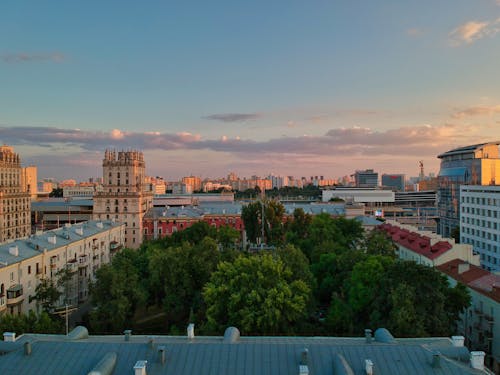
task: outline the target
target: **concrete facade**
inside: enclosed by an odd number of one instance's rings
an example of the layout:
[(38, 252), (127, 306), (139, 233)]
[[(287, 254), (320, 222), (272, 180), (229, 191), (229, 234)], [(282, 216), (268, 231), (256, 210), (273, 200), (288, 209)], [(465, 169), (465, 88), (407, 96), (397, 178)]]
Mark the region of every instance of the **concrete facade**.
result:
[(152, 200), (153, 194), (149, 187), (150, 185), (146, 183), (145, 164), (143, 153), (138, 151), (122, 151), (118, 152), (106, 150), (103, 162), (103, 192), (97, 192), (94, 196), (94, 202), (93, 215), (95, 220), (108, 220), (112, 219), (126, 224), (125, 235), (125, 247), (136, 249), (141, 245), (143, 238), (143, 218), (148, 209), (153, 206)]

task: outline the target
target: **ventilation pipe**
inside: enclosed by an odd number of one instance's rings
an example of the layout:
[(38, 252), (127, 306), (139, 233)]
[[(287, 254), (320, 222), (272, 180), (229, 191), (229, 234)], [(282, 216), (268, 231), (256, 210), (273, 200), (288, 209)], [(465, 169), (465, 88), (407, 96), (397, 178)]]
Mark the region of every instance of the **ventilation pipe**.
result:
[(161, 364), (164, 365), (166, 362), (166, 347), (162, 345), (158, 347), (158, 351)]
[(451, 338), (453, 347), (462, 347), (464, 346), (464, 342), (465, 340), (464, 336), (452, 336)]
[(125, 341), (130, 341), (131, 333), (132, 335), (132, 330), (128, 330), (130, 329), (126, 330), (122, 333), (124, 333), (124, 337)]
[(32, 349), (31, 343), (32, 342), (28, 341), (24, 343), (24, 354), (27, 356), (31, 355)]
[(133, 368), (134, 370), (134, 374), (137, 375), (147, 375), (146, 369), (147, 361), (145, 360), (139, 360), (141, 361), (137, 361)]
[(484, 364), (485, 352), (483, 351), (471, 351), (470, 354), (470, 359), (471, 367), (482, 371), (484, 370)]
[(94, 367), (88, 374), (89, 375), (111, 375), (113, 372), (116, 365), (117, 359), (117, 354), (114, 352), (109, 352), (104, 355), (104, 356)]
[(187, 328), (187, 333), (188, 339), (194, 339), (195, 337), (194, 329), (195, 325), (194, 323), (190, 323)]
[(366, 359), (365, 362), (365, 367), (366, 375), (373, 375), (374, 366), (373, 362), (369, 359)]
[(4, 332), (3, 335), (4, 341), (7, 342), (15, 342), (16, 340), (16, 333), (14, 332)]
[(365, 334), (366, 344), (370, 344), (372, 341), (372, 330), (370, 329), (365, 329)]
[(432, 359), (432, 368), (440, 368), (441, 366), (441, 353), (436, 351), (437, 352), (433, 352)]

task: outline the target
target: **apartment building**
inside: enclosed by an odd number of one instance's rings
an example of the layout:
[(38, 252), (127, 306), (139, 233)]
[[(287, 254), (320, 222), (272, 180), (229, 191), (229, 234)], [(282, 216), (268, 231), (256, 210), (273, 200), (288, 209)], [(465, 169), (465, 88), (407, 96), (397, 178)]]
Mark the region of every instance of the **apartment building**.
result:
[(89, 282), (94, 280), (96, 271), (102, 265), (110, 262), (111, 257), (123, 247), (125, 236), (125, 224), (109, 221), (91, 221), (74, 225), (68, 224), (62, 228), (33, 235), (26, 239), (15, 240), (0, 246), (0, 313), (20, 314), (38, 310), (37, 301), (33, 299), (36, 287), (42, 279), (47, 278), (56, 281), (63, 269), (67, 271), (71, 276), (64, 289), (60, 301), (60, 305), (67, 303), (72, 306), (76, 306), (87, 299), (89, 295)]
[(125, 247), (136, 249), (141, 245), (143, 238), (143, 218), (148, 209), (152, 207), (153, 193), (150, 188), (150, 184), (146, 184), (145, 163), (143, 153), (138, 151), (122, 151), (118, 152), (114, 151), (106, 150), (103, 162), (103, 190), (94, 194), (94, 211), (93, 216), (95, 220), (113, 220), (125, 223), (126, 227), (125, 232)]
[(14, 152), (11, 146), (0, 146), (0, 243), (11, 240), (28, 236), (31, 232), (30, 199), (30, 195), (23, 187), (22, 181), (23, 169), (21, 165), (20, 156)]
[(482, 267), (490, 271), (500, 271), (500, 186), (465, 185), (460, 187), (460, 234), (461, 242), (469, 244), (474, 247), (474, 251), (480, 254)]
[(437, 269), (447, 276), (451, 286), (461, 283), (466, 286), (471, 297), (471, 304), (462, 315), (457, 327), (457, 333), (465, 336), (465, 343), (471, 350), (482, 351), (486, 353), (485, 364), (495, 371), (496, 374), (500, 373), (500, 275), (493, 274), (479, 267), (470, 264), (459, 259), (455, 259), (437, 267)]

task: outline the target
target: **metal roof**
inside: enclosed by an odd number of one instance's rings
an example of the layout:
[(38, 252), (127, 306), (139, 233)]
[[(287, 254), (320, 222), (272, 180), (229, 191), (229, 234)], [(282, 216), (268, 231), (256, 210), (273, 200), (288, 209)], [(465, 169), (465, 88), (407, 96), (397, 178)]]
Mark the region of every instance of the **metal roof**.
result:
[[(147, 375), (189, 375), (193, 374), (244, 375), (296, 375), (299, 369), (302, 351), (308, 348), (307, 363), (311, 375), (331, 375), (336, 367), (336, 374), (349, 374), (349, 369), (355, 374), (365, 374), (365, 360), (369, 358), (374, 364), (375, 373), (388, 375), (405, 374), (484, 374), (485, 372), (472, 369), (467, 362), (460, 362), (452, 359), (467, 357), (468, 350), (463, 347), (454, 348), (448, 338), (406, 339), (398, 340), (394, 343), (366, 342), (364, 338), (304, 337), (241, 337), (234, 343), (224, 343), (223, 337), (197, 337), (193, 338), (169, 336), (131, 336), (130, 341), (125, 341), (124, 336), (91, 336), (87, 339), (69, 340), (64, 335), (24, 335), (20, 340), (31, 342), (32, 350), (30, 355), (26, 355), (18, 343), (3, 343), (2, 349), (10, 352), (2, 356), (0, 363), (0, 374), (86, 374), (109, 353), (116, 353), (116, 365), (112, 375), (133, 373), (134, 365), (139, 361), (147, 361)], [(449, 356), (442, 355), (439, 369), (431, 366), (434, 351), (440, 349)], [(162, 364), (159, 350), (160, 346), (166, 349), (166, 361)]]

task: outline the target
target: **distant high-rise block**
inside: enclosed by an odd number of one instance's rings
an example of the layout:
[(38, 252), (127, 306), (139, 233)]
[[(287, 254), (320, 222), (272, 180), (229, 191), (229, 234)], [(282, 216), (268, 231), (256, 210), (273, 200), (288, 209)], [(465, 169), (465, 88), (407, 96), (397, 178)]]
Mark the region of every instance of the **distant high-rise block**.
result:
[(355, 181), (355, 185), (356, 187), (365, 188), (374, 188), (378, 186), (378, 174), (376, 171), (375, 173), (373, 169), (366, 169), (368, 170), (361, 171), (359, 170), (355, 172), (353, 176)]
[(146, 183), (145, 164), (143, 153), (138, 151), (122, 151), (118, 152), (106, 150), (103, 162), (103, 191), (95, 193), (94, 200), (94, 218), (97, 220), (112, 219), (126, 224), (125, 235), (125, 246), (131, 248), (138, 248), (142, 242), (143, 236), (143, 217), (146, 212), (152, 205), (153, 193), (150, 188), (150, 184)]
[(28, 236), (31, 232), (31, 219), (30, 214), (31, 206), (30, 194), (23, 188), (22, 179), (23, 169), (21, 165), (19, 154), (14, 153), (13, 148), (8, 146), (0, 146), (0, 243), (10, 240)]
[(400, 191), (404, 191), (405, 189), (405, 175), (403, 174), (383, 174), (382, 177), (382, 186), (385, 187), (393, 189), (391, 190)]

